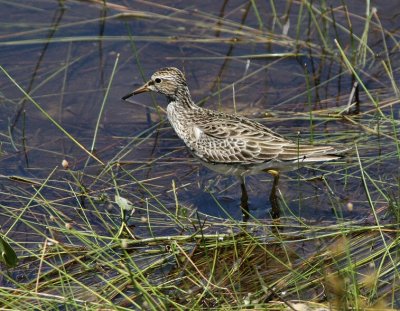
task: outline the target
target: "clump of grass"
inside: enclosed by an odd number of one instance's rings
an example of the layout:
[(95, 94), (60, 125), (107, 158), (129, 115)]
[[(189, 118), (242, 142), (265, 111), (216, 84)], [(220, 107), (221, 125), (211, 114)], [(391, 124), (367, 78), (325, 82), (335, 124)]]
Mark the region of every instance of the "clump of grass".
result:
[[(94, 307), (118, 305), (122, 309), (133, 307), (155, 309), (176, 308), (180, 309), (231, 306), (275, 308), (292, 306), (300, 301), (319, 301), (321, 305), (328, 302), (339, 309), (366, 308), (383, 301), (390, 302), (390, 292), (395, 293), (400, 289), (396, 285), (398, 262), (397, 257), (398, 239), (391, 226), (372, 226), (352, 223), (346, 224), (322, 224), (318, 226), (297, 223), (290, 219), (282, 219), (280, 224), (256, 223), (240, 224), (230, 221), (223, 223), (203, 215), (198, 218), (180, 218), (185, 234), (148, 237), (137, 236), (133, 240), (126, 229), (117, 236), (118, 226), (114, 224), (114, 235), (98, 235), (94, 229), (75, 224), (68, 225), (59, 221), (61, 215), (56, 215), (47, 223), (53, 238), (46, 237), (39, 247), (25, 247), (17, 241), (16, 246), (24, 252), (20, 256), (20, 263), (13, 273), (20, 275), (36, 274), (36, 278), (16, 283), (12, 277), (6, 277), (7, 284), (12, 285), (1, 289), (4, 306), (22, 307), (40, 305), (45, 308), (59, 304), (75, 307), (90, 306)], [(154, 215), (144, 221), (133, 214), (131, 220), (137, 227), (147, 227), (148, 222), (169, 227), (170, 230), (183, 230), (173, 222), (165, 222), (164, 217)], [(220, 234), (210, 233), (218, 227)], [(99, 214), (98, 222), (104, 217)]]

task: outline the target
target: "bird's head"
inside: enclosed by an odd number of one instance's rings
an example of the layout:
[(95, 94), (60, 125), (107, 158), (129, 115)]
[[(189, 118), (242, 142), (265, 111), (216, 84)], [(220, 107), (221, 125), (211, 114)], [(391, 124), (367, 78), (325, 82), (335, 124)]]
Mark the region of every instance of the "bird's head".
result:
[(187, 89), (187, 85), (185, 77), (183, 73), (179, 69), (172, 67), (166, 67), (168, 68), (163, 68), (157, 71), (152, 75), (150, 80), (141, 87), (126, 95), (122, 99), (124, 100), (132, 96), (145, 92), (151, 91), (160, 93), (165, 95), (170, 98), (175, 98), (179, 92)]

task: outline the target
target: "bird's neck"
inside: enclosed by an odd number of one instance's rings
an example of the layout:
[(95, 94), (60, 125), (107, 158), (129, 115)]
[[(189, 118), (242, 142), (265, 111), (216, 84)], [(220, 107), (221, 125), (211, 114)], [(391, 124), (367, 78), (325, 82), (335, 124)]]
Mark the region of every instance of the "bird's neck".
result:
[(181, 108), (188, 109), (192, 109), (197, 107), (194, 103), (192, 99), (188, 88), (186, 87), (182, 87), (178, 89), (177, 88), (177, 92), (174, 95), (168, 96), (168, 101), (169, 103), (174, 102), (176, 106), (180, 106)]

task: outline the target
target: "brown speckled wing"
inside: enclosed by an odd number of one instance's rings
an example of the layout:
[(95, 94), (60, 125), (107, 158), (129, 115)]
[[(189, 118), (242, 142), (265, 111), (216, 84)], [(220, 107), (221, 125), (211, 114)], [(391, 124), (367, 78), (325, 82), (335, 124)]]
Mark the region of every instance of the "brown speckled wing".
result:
[(283, 149), (283, 145), (290, 145), (291, 143), (259, 123), (253, 121), (246, 118), (218, 113), (213, 112), (210, 115), (208, 110), (202, 110), (202, 115), (198, 114), (191, 117), (195, 125), (199, 130), (200, 135), (188, 143), (189, 147), (194, 153), (198, 157), (207, 162), (218, 163), (227, 163), (232, 164), (239, 163), (246, 164), (263, 163), (279, 156)]
[(199, 130), (199, 135), (188, 143), (189, 147), (194, 153), (198, 157), (207, 162), (233, 164), (238, 163), (245, 164), (254, 164), (267, 162), (273, 159), (283, 161), (291, 161), (299, 159), (304, 160), (310, 157), (310, 161), (324, 161), (326, 156), (331, 153), (335, 153), (335, 149), (330, 146), (297, 145), (296, 143), (286, 139), (259, 123), (243, 117), (236, 116), (202, 110), (201, 114), (190, 116)]

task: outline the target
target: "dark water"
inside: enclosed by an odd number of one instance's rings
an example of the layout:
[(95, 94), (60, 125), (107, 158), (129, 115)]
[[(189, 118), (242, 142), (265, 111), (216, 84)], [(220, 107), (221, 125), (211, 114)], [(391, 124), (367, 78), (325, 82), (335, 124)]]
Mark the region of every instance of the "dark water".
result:
[[(154, 71), (160, 67), (175, 66), (184, 70), (195, 101), (209, 108), (231, 112), (257, 119), (283, 135), (296, 139), (298, 131), (303, 141), (354, 147), (356, 142), (362, 163), (373, 183), (368, 181), (370, 194), (375, 208), (387, 208), (386, 196), (398, 196), (399, 165), (394, 129), (399, 130), (398, 97), (383, 65), (389, 58), (395, 83), (399, 85), (399, 41), (400, 7), (393, 2), (376, 2), (378, 21), (374, 15), (368, 33), (368, 48), (364, 64), (357, 67), (361, 78), (373, 97), (383, 105), (383, 116), (376, 112), (365, 91), (360, 87), (361, 114), (354, 116), (356, 125), (332, 114), (343, 110), (348, 101), (353, 84), (352, 76), (346, 70), (334, 41), (335, 36), (350, 59), (359, 48), (359, 41), (350, 40), (349, 28), (346, 13), (352, 21), (352, 32), (361, 39), (365, 23), (365, 1), (350, 1), (345, 11), (341, 1), (332, 1), (327, 8), (316, 7), (336, 22), (319, 23), (321, 29), (317, 30), (305, 6), (299, 23), (300, 6), (298, 2), (281, 2), (276, 8), (280, 19), (274, 19), (268, 0), (257, 4), (257, 13), (248, 1), (201, 2), (173, 1), (150, 2), (140, 1), (115, 1), (104, 7), (101, 2), (71, 1), (41, 1), (1, 2), (0, 47), (0, 64), (17, 83), (67, 132), (87, 149), (91, 147), (100, 110), (117, 59), (115, 74), (105, 102), (95, 143), (95, 154), (103, 163), (122, 162), (122, 167), (113, 169), (122, 196), (132, 201), (139, 213), (146, 215), (146, 204), (153, 205), (163, 213), (155, 199), (159, 200), (164, 208), (174, 211), (176, 205), (172, 182), (176, 184), (178, 201), (190, 214), (195, 210), (208, 215), (240, 219), (240, 186), (234, 178), (219, 175), (200, 166), (188, 153), (169, 125), (162, 110), (157, 110), (157, 105), (166, 108), (163, 96), (145, 94), (132, 98), (129, 103), (121, 101), (120, 97), (144, 82)], [(108, 206), (118, 217), (118, 210), (110, 205), (116, 192), (110, 172), (86, 154), (81, 148), (61, 131), (2, 73), (0, 83), (1, 185), (0, 202), (3, 227), (10, 228), (17, 213), (25, 208), (22, 217), (39, 224), (51, 213), (43, 198), (74, 220), (75, 211), (80, 205), (71, 189), (78, 192), (84, 187), (102, 211)], [(360, 219), (369, 217), (371, 210), (361, 178), (359, 163), (354, 150), (342, 163), (329, 163), (284, 174), (279, 184), (284, 216), (294, 215), (314, 220)], [(261, 175), (248, 178), (251, 213), (257, 218), (269, 218), (271, 177)], [(62, 159), (68, 160), (73, 174), (62, 169)], [(314, 111), (312, 137), (310, 133), (310, 106)], [(14, 227), (17, 232), (26, 232), (25, 225)], [(380, 133), (368, 132), (357, 123)], [(320, 39), (319, 31), (325, 34), (326, 42)], [(352, 203), (354, 208), (349, 211), (347, 203)], [(46, 187), (39, 188), (47, 177)], [(301, 25), (297, 36), (297, 22)]]

